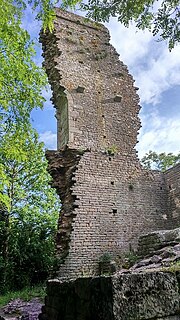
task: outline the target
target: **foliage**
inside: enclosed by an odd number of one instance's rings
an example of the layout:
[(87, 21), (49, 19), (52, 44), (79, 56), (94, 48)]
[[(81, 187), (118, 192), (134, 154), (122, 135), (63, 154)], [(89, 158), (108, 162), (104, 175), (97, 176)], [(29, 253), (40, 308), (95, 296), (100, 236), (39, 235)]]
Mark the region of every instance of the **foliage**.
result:
[(112, 259), (112, 257), (110, 253), (108, 252), (106, 252), (100, 257), (99, 262), (103, 263), (110, 262)]
[(54, 191), (49, 185), (50, 178), (47, 172), (47, 163), (44, 155), (43, 144), (38, 142), (37, 134), (30, 126), (30, 113), (35, 108), (42, 108), (44, 100), (42, 96), (42, 90), (46, 88), (47, 80), (44, 70), (36, 65), (34, 61), (35, 55), (35, 47), (27, 31), (22, 28), (22, 21), (26, 6), (30, 5), (37, 14), (36, 18), (42, 20), (43, 28), (52, 30), (54, 14), (53, 2), (48, 0), (32, 0), (28, 1), (18, 0), (1, 0), (0, 13), (0, 133), (0, 291), (22, 287), (26, 285), (38, 282), (46, 278), (52, 266), (54, 259), (54, 236), (57, 222), (59, 202)]
[(162, 171), (165, 171), (170, 168), (174, 166), (179, 163), (180, 163), (180, 154), (179, 152), (176, 156), (172, 153), (170, 153), (166, 154), (165, 152), (163, 153), (158, 154), (158, 153), (151, 151), (149, 151), (141, 160), (141, 162), (146, 169), (154, 169)]
[(111, 145), (113, 146), (109, 146), (106, 150), (106, 152), (108, 155), (112, 155), (112, 156), (116, 154), (118, 151), (118, 149), (116, 145)]
[[(159, 35), (159, 40), (168, 40), (169, 44), (169, 48), (172, 49), (176, 43), (180, 42), (180, 31), (179, 27), (180, 23), (180, 7), (179, 0), (163, 0), (162, 2), (158, 2), (154, 0), (141, 0), (135, 1), (129, 0), (123, 1), (125, 0), (88, 0), (88, 2), (84, 4), (81, 4), (81, 7), (88, 12), (88, 16), (98, 21), (109, 21), (110, 16), (117, 17), (120, 22), (127, 26), (133, 21), (134, 21), (137, 27), (141, 29), (147, 28), (152, 31), (153, 35)], [(74, 1), (69, 0), (66, 2), (71, 4), (75, 2)]]
[(0, 115), (1, 133), (4, 129), (4, 123), (10, 127), (13, 122), (24, 122), (24, 130), (26, 129), (26, 125), (29, 121), (30, 113), (33, 108), (42, 107), (44, 100), (42, 96), (42, 89), (46, 87), (47, 81), (46, 76), (43, 70), (35, 64), (33, 60), (35, 53), (34, 45), (30, 38), (29, 34), (21, 28), (21, 21), (24, 4), (20, 1), (15, 2), (10, 0), (2, 0), (0, 8), (0, 88)]
[(47, 172), (47, 162), (44, 155), (43, 144), (38, 142), (38, 136), (36, 132), (29, 127), (29, 132), (23, 131), (23, 126), (18, 125), (18, 127), (12, 125), (11, 130), (6, 132), (0, 142), (0, 161), (5, 179), (0, 181), (1, 193), (1, 203), (5, 203), (0, 213), (1, 213), (0, 222), (1, 226), (0, 241), (1, 244), (0, 249), (1, 253), (0, 260), (0, 279), (2, 290), (4, 286), (11, 288), (21, 288), (30, 284), (36, 283), (46, 278), (52, 267), (54, 256), (54, 237), (58, 216), (59, 202), (54, 190), (49, 185), (50, 178)]
[(131, 251), (128, 252), (124, 254), (124, 256), (122, 258), (122, 267), (126, 269), (128, 269), (134, 265), (138, 260), (139, 258), (137, 254), (135, 253), (137, 252), (135, 252), (131, 250)]
[(26, 287), (21, 290), (17, 291), (12, 291), (6, 292), (6, 294), (0, 296), (0, 307), (2, 307), (9, 303), (9, 302), (18, 298), (23, 300), (25, 301), (29, 301), (34, 298), (39, 298), (43, 301), (42, 302), (44, 301), (45, 293), (45, 286), (43, 283), (35, 286), (30, 287)]
[(176, 262), (172, 262), (169, 266), (163, 266), (161, 269), (161, 271), (165, 272), (169, 272), (173, 273), (180, 272), (180, 261), (174, 261)]

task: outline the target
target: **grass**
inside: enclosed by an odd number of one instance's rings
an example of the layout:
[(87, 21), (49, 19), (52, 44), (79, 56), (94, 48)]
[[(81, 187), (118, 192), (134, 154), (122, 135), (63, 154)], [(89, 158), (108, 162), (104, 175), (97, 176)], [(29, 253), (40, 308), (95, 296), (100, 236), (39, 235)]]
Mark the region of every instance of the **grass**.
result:
[(23, 300), (28, 301), (32, 299), (33, 298), (41, 298), (39, 299), (43, 301), (43, 300), (45, 296), (45, 285), (43, 284), (32, 287), (27, 287), (23, 289), (18, 291), (13, 291), (5, 293), (7, 294), (1, 295), (0, 296), (0, 307), (4, 306), (5, 305), (11, 300), (13, 300), (19, 298)]
[(170, 266), (166, 267), (162, 267), (161, 270), (161, 271), (166, 272), (170, 272), (174, 273), (175, 272), (180, 271), (180, 261), (175, 262), (174, 263), (172, 262)]

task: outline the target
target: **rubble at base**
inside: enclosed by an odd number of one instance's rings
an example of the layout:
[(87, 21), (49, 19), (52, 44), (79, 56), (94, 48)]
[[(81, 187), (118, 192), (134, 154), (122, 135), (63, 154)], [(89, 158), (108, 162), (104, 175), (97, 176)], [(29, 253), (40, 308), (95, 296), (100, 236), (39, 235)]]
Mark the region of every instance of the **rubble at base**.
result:
[(18, 298), (9, 302), (6, 306), (1, 308), (0, 311), (0, 320), (38, 320), (38, 316), (41, 311), (42, 305), (42, 303), (39, 298), (35, 298), (30, 301), (24, 301)]

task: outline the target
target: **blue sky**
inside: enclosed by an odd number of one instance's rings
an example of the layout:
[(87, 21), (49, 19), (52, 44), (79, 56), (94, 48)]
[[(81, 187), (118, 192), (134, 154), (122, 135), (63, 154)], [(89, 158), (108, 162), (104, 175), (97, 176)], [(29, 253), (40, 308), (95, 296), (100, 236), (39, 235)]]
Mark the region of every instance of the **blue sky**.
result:
[[(140, 115), (142, 126), (138, 138), (139, 142), (136, 147), (139, 153), (139, 157), (141, 157), (150, 150), (158, 152), (171, 152), (176, 153), (180, 151), (180, 45), (176, 46), (170, 53), (166, 42), (159, 42), (147, 31), (137, 31), (133, 24), (128, 29), (123, 26), (113, 18), (106, 26), (109, 30), (111, 37), (111, 42), (120, 55), (120, 59), (127, 65), (130, 72), (133, 76), (135, 80), (135, 85), (139, 88), (140, 102), (142, 107)], [(39, 110), (33, 111), (32, 115), (33, 125), (38, 131), (41, 139), (45, 144), (47, 149), (56, 149), (56, 120), (54, 117), (54, 109), (50, 102), (51, 91), (45, 94), (47, 100), (43, 111)], [(33, 37), (38, 38), (39, 24), (32, 17), (29, 12), (29, 20), (24, 22), (24, 26), (27, 27)], [(42, 62), (40, 46), (39, 46), (36, 60), (39, 65)]]

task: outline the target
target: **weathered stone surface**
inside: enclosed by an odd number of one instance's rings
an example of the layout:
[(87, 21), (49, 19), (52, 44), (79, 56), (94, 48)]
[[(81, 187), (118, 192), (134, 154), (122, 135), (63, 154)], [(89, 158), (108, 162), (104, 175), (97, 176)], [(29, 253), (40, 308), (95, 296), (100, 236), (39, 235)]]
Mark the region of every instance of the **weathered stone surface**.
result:
[[(87, 319), (98, 320), (102, 319), (105, 320), (109, 320), (113, 319), (112, 300), (112, 286), (110, 277), (100, 277), (98, 278), (81, 278), (74, 281), (69, 281), (61, 282), (63, 281), (53, 280), (48, 282), (46, 304), (44, 312), (49, 320), (59, 319), (66, 320), (80, 320)], [(38, 318), (43, 319), (43, 314)]]
[(170, 169), (164, 174), (168, 190), (168, 200), (167, 217), (169, 221), (169, 225), (171, 224), (178, 226), (179, 226), (180, 203), (180, 164), (177, 164), (176, 166)]
[(126, 319), (130, 320), (149, 319), (159, 317), (163, 317), (169, 315), (176, 314), (179, 310), (179, 300), (178, 287), (177, 280), (174, 274), (170, 273), (154, 272), (143, 274), (132, 274), (126, 275), (119, 277), (117, 276), (113, 278), (114, 300), (114, 306), (113, 308), (115, 316), (115, 319), (119, 320), (120, 319), (124, 320)]
[[(177, 229), (169, 230), (163, 230), (155, 231), (145, 235), (143, 235), (139, 237), (138, 246), (138, 254), (144, 256), (150, 254), (155, 251), (164, 247), (166, 247), (169, 245), (175, 245), (175, 244), (179, 245), (175, 248), (179, 248), (180, 236), (180, 228), (175, 228)], [(166, 251), (166, 254), (164, 250), (164, 255), (166, 255), (170, 256), (172, 252), (171, 253)]]
[[(171, 213), (169, 192), (178, 199), (178, 178), (171, 191), (169, 186), (175, 171), (168, 171), (167, 176), (159, 172), (143, 170), (138, 160), (135, 149), (140, 122), (138, 116), (139, 108), (139, 99), (133, 78), (128, 72), (127, 68), (120, 60), (114, 48), (110, 45), (108, 30), (103, 26), (73, 14), (56, 9), (55, 30), (51, 33), (41, 34), (45, 61), (44, 63), (53, 92), (53, 102), (56, 108), (58, 132), (58, 152), (48, 152), (49, 168), (54, 180), (53, 186), (56, 187), (62, 202), (62, 208), (58, 226), (57, 247), (57, 252), (64, 262), (60, 267), (59, 276), (74, 278), (84, 275), (98, 275), (98, 263), (102, 255), (107, 252), (111, 254), (114, 260), (124, 252), (137, 247), (137, 240), (140, 234), (158, 229), (171, 229), (176, 224), (180, 222), (180, 215), (173, 203), (173, 216)], [(79, 152), (85, 150), (89, 150), (81, 154), (78, 161), (69, 161), (71, 150)], [(177, 191), (172, 192), (175, 187)]]
[[(58, 280), (49, 281), (48, 285), (46, 303), (44, 313), (48, 320), (127, 320), (154, 319), (163, 318), (173, 320), (178, 319), (179, 305), (179, 301), (178, 282), (175, 274), (171, 273), (155, 272), (149, 272), (142, 274), (117, 274), (110, 277), (80, 278), (74, 281), (67, 281), (63, 282)], [(43, 319), (41, 314), (40, 319)]]
[(75, 182), (74, 179), (75, 171), (77, 170), (78, 166), (82, 153), (79, 151), (66, 148), (60, 152), (54, 151), (47, 151), (46, 156), (50, 164), (49, 167), (49, 171), (53, 179), (52, 187), (56, 188), (57, 193), (60, 197), (62, 202), (61, 213), (58, 224), (59, 224), (59, 228), (57, 233), (56, 242), (57, 248), (60, 255), (61, 253), (61, 260), (63, 261), (68, 253), (69, 248), (70, 236), (72, 229), (72, 222), (75, 215), (75, 208), (77, 207), (76, 200), (77, 202), (76, 196), (72, 194), (72, 187)]
[[(171, 246), (165, 247), (159, 250), (147, 258), (140, 261), (127, 270), (122, 269), (112, 276), (104, 276), (92, 278), (80, 278), (75, 281), (61, 280), (57, 279), (48, 281), (46, 304), (40, 318), (42, 320), (64, 320), (68, 319), (79, 320), (103, 320), (107, 318), (109, 320), (164, 320), (179, 320), (179, 307), (180, 267), (179, 263), (180, 255), (180, 244), (176, 244)], [(109, 256), (105, 255), (101, 261), (108, 264), (109, 260)], [(177, 234), (177, 229), (174, 233), (175, 239)], [(92, 301), (96, 301), (95, 305)]]
[[(134, 272), (132, 271), (139, 272), (146, 272), (149, 270), (161, 270), (161, 271), (168, 268), (173, 269), (180, 270), (180, 263), (179, 265), (180, 259), (180, 250), (179, 252), (180, 244), (172, 246), (165, 247), (159, 250), (150, 252), (146, 258), (144, 259), (140, 258), (142, 259), (136, 263), (130, 268), (129, 267), (129, 272)], [(121, 270), (120, 272), (122, 273), (125, 271)]]
[(180, 320), (180, 316), (178, 315), (174, 316), (172, 316), (160, 318), (153, 319), (156, 320)]

